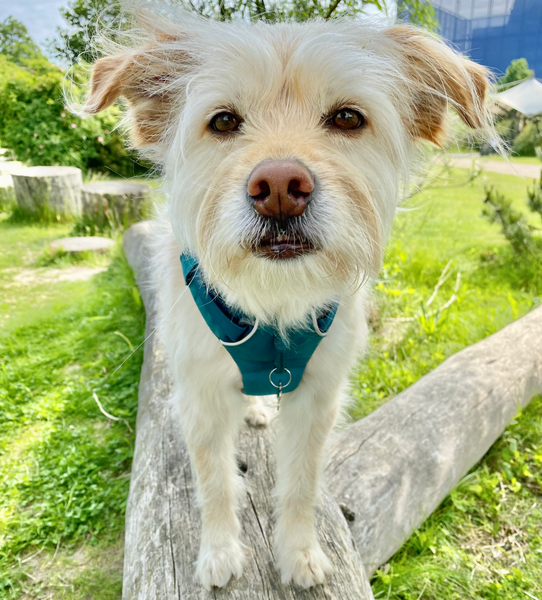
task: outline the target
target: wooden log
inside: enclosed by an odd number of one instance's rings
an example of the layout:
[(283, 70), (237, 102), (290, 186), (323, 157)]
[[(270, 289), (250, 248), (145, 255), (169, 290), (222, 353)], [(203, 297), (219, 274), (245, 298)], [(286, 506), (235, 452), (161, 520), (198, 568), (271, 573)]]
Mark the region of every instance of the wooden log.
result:
[(82, 187), (82, 203), (83, 213), (90, 216), (97, 225), (104, 225), (108, 224), (116, 228), (126, 229), (132, 224), (141, 220), (145, 206), (150, 196), (150, 186), (143, 184), (134, 183), (127, 181), (106, 181), (86, 184)]
[(484, 455), (514, 417), (520, 407), (526, 406), (533, 396), (542, 392), (542, 306), (485, 339), (457, 353), (416, 383), (365, 418), (343, 430), (334, 440), (326, 473), (328, 484), (338, 502), (344, 503), (356, 516), (350, 527), (369, 576), (392, 556), (410, 535), (437, 507), (456, 484)]
[[(188, 599), (282, 600), (309, 599), (365, 600), (373, 598), (369, 583), (345, 520), (338, 506), (327, 491), (323, 492), (317, 518), (320, 540), (335, 569), (327, 584), (304, 591), (292, 585), (283, 585), (274, 562), (272, 550), (273, 528), (273, 496), (274, 468), (269, 436), (266, 430), (245, 429), (242, 433), (239, 448), (240, 462), (246, 466), (245, 478), (248, 486), (241, 513), (243, 541), (249, 549), (244, 574), (240, 579), (231, 581), (224, 589), (207, 592), (194, 578), (194, 566), (199, 546), (200, 524), (188, 454), (179, 429), (172, 414), (170, 403), (171, 384), (160, 341), (155, 334), (147, 339), (139, 393), (136, 443), (126, 517), (126, 531), (123, 600)], [(136, 275), (147, 313), (146, 336), (151, 334), (157, 323), (155, 299), (148, 282), (150, 224), (140, 222), (125, 233), (123, 243), (126, 256)]]
[(81, 196), (82, 178), (80, 169), (73, 167), (29, 167), (12, 172), (17, 204), (20, 210), (32, 215), (49, 220), (53, 218), (66, 219), (81, 215)]

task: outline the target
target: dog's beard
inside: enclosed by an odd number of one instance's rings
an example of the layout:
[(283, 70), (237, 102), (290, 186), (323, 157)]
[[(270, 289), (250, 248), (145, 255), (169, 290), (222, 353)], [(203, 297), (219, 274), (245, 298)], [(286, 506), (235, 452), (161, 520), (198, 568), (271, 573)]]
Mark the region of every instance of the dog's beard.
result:
[(286, 260), (299, 259), (303, 257), (320, 251), (324, 245), (321, 233), (317, 231), (315, 227), (311, 226), (311, 214), (302, 216), (288, 219), (282, 222), (273, 219), (257, 218), (250, 228), (250, 232), (240, 244), (242, 248), (250, 250), (254, 256), (268, 260)]
[[(330, 239), (330, 232), (310, 214), (292, 219), (281, 225), (273, 220), (245, 215), (245, 224), (237, 233), (236, 240), (231, 227), (217, 226), (209, 238), (201, 255), (201, 265), (209, 283), (218, 290), (227, 302), (258, 318), (263, 323), (272, 323), (281, 329), (305, 324), (308, 314), (355, 292), (370, 276), (369, 261), (362, 257), (370, 255), (370, 246), (365, 235), (360, 232), (351, 232), (349, 239), (350, 244), (334, 244)], [(343, 233), (349, 227), (342, 225)]]

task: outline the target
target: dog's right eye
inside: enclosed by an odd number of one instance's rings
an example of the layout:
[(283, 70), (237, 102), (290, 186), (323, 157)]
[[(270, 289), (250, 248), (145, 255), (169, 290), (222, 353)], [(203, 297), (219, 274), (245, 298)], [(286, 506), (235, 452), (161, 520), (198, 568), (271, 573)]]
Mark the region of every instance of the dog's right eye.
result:
[(219, 113), (212, 118), (210, 122), (210, 127), (214, 132), (221, 133), (227, 133), (232, 132), (238, 130), (241, 122), (239, 117), (235, 114), (231, 112), (224, 111), (224, 112)]

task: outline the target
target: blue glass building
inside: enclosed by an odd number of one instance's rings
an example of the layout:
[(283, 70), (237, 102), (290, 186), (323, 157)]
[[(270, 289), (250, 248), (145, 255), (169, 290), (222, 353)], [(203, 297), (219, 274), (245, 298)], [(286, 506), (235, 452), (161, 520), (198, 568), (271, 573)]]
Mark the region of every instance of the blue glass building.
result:
[(490, 68), (498, 75), (502, 75), (513, 59), (526, 58), (530, 68), (534, 70), (537, 77), (542, 77), (542, 0), (432, 0), (439, 20), (441, 35), (450, 41), (460, 51), (470, 56), (473, 60)]

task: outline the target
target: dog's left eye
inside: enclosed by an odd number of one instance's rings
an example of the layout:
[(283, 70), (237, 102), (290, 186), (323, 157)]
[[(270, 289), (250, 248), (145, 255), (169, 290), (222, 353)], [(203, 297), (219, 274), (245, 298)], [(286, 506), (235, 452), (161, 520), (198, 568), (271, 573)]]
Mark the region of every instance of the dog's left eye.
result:
[(352, 130), (360, 128), (364, 126), (366, 122), (365, 117), (359, 112), (355, 110), (346, 108), (338, 111), (329, 118), (329, 124), (334, 127), (343, 130)]
[(224, 111), (216, 115), (211, 119), (210, 126), (213, 131), (220, 133), (226, 133), (235, 131), (239, 128), (240, 124), (240, 119), (238, 116), (231, 112)]

